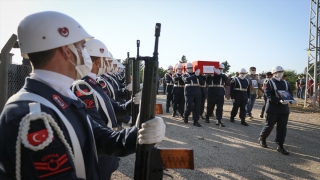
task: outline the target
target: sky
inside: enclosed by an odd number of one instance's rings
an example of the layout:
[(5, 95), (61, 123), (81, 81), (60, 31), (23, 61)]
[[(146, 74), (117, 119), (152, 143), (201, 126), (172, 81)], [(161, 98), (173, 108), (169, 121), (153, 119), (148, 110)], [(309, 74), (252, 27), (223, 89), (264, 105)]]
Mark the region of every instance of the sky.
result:
[[(279, 65), (288, 70), (294, 70), (298, 73), (302, 73), (307, 64), (308, 55), (306, 50), (308, 46), (310, 14), (310, 0), (304, 0), (89, 0), (21, 0), (0, 0), (0, 44), (1, 50), (12, 34), (17, 34), (17, 28), (21, 20), (29, 14), (44, 11), (56, 11), (64, 13), (76, 19), (89, 34), (102, 41), (116, 59), (125, 59), (129, 51), (131, 57), (136, 57), (136, 40), (140, 40), (140, 56), (152, 56), (154, 47), (154, 31), (156, 23), (161, 23), (161, 32), (159, 42), (159, 66), (166, 69), (170, 65), (177, 64), (184, 54), (189, 62), (200, 60), (227, 62), (231, 65), (230, 72), (237, 71), (242, 68), (248, 69), (252, 66), (257, 67), (257, 72), (268, 71), (274, 66)], [(13, 49), (13, 63), (22, 64), (22, 58), (18, 49)]]

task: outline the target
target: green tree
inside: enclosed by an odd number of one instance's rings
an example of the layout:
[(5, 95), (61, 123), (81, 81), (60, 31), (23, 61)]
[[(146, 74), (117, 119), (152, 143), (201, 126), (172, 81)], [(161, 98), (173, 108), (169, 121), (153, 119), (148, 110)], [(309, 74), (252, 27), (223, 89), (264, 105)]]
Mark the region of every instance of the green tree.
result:
[(180, 58), (182, 59), (178, 62), (181, 63), (187, 63), (188, 60), (187, 60), (185, 55), (184, 55)]
[(229, 74), (231, 77), (235, 76), (236, 72), (232, 72)]
[(158, 76), (161, 78), (163, 78), (165, 74), (167, 71), (165, 68), (160, 67), (159, 69), (158, 67)]
[(298, 74), (297, 73), (295, 70), (285, 70), (284, 74), (288, 77), (285, 79), (289, 82), (290, 88), (292, 91), (296, 89), (295, 85)]
[(228, 62), (229, 61), (225, 61), (220, 63), (222, 64), (226, 67), (225, 68), (223, 71), (224, 73), (228, 73), (231, 66)]

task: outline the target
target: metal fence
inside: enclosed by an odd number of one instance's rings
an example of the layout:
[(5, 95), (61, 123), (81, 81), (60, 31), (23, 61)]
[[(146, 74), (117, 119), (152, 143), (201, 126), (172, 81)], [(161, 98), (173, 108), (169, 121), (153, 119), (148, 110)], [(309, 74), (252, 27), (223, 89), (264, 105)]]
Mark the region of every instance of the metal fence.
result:
[(25, 81), (25, 78), (31, 73), (32, 69), (30, 66), (14, 64), (9, 64), (8, 71), (8, 89), (7, 96), (8, 98), (19, 91), (23, 86)]

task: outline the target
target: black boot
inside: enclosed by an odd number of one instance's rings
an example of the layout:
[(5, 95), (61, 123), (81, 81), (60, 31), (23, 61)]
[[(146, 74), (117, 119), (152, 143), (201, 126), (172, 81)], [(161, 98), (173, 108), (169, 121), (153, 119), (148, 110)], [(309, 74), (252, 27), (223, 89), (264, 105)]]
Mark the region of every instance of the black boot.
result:
[(289, 152), (284, 149), (283, 146), (284, 145), (280, 145), (277, 147), (277, 151), (285, 155), (289, 155)]
[(226, 127), (225, 126), (221, 121), (222, 120), (217, 120), (216, 123), (216, 125), (218, 125), (222, 127)]
[(169, 113), (169, 107), (166, 108), (166, 113)]
[(258, 141), (261, 147), (267, 148), (268, 147), (266, 141), (266, 139), (261, 137), (258, 139)]
[(209, 118), (208, 114), (207, 116), (206, 114), (206, 120), (205, 121), (206, 123), (210, 123)]
[(183, 120), (184, 118), (184, 123), (188, 123), (188, 116), (184, 116), (184, 117)]
[(230, 121), (232, 122), (236, 122), (234, 120), (234, 117), (230, 117)]
[(260, 113), (259, 117), (260, 115), (260, 118), (263, 118), (263, 113)]
[(245, 126), (250, 126), (244, 121), (246, 120), (241, 120), (241, 124)]
[(172, 116), (173, 117), (175, 117), (176, 113), (176, 111), (173, 111)]
[(201, 126), (198, 122), (199, 121), (194, 121), (193, 125), (198, 127), (202, 127)]

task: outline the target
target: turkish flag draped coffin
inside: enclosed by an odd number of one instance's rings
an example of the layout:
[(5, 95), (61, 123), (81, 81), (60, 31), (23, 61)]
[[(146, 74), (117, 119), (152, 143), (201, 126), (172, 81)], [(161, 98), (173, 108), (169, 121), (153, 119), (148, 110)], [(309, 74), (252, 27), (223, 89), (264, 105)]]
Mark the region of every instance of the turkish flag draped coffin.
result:
[(200, 74), (214, 74), (213, 68), (215, 67), (215, 68), (219, 69), (219, 61), (210, 61), (196, 60), (198, 61), (194, 61), (192, 62), (193, 68), (194, 73), (197, 69), (200, 69)]

